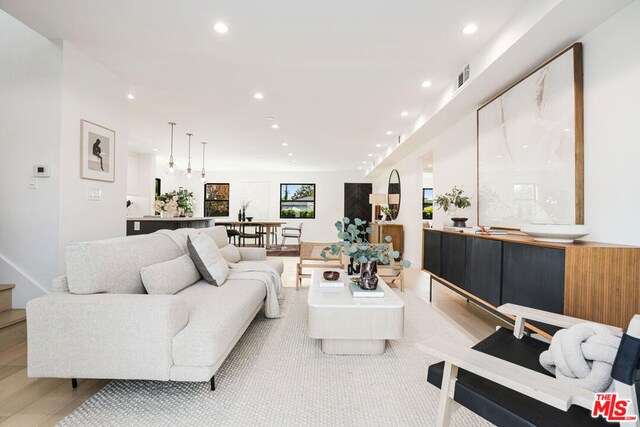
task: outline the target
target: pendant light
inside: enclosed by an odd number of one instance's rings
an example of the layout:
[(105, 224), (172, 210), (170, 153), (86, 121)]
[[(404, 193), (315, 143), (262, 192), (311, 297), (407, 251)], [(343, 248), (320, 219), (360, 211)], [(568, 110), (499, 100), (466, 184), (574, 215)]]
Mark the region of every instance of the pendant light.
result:
[(165, 169), (165, 173), (168, 175), (175, 175), (176, 171), (176, 166), (174, 162), (173, 153), (173, 136), (174, 126), (177, 124), (174, 122), (168, 122), (171, 127), (170, 148), (170, 156), (168, 165)]
[(201, 175), (201, 182), (206, 182), (205, 165), (205, 149), (207, 142), (202, 142), (203, 154), (203, 159)]
[(192, 170), (190, 158), (191, 154), (191, 137), (194, 135), (191, 133), (187, 133), (188, 139), (188, 165), (186, 171), (186, 178), (189, 179), (192, 177)]

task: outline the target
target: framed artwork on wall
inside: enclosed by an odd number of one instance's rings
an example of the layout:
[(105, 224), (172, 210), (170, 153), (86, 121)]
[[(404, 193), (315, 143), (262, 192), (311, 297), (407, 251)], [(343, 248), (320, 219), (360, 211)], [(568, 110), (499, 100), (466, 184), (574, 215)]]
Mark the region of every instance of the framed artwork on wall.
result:
[(535, 223), (552, 224), (584, 224), (583, 179), (584, 162), (583, 145), (583, 105), (582, 44), (576, 43), (560, 53), (499, 94), (477, 110), (478, 196), (478, 225), (519, 230), (523, 225)]
[(115, 131), (85, 120), (81, 120), (81, 147), (80, 151), (81, 161), (81, 178), (86, 179), (111, 182), (115, 182)]
[(161, 179), (159, 178), (155, 178), (155, 196), (156, 198), (160, 196), (162, 194), (161, 191)]
[(204, 187), (204, 217), (229, 217), (229, 207), (230, 183), (206, 183)]

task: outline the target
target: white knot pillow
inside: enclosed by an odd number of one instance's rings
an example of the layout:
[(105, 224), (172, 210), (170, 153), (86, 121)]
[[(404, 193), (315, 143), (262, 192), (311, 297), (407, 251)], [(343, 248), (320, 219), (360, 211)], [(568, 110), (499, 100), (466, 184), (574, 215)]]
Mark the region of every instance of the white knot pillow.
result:
[(573, 383), (594, 392), (605, 392), (612, 386), (611, 370), (620, 344), (620, 338), (614, 335), (608, 328), (603, 325), (592, 323), (579, 324), (559, 331), (553, 336), (549, 349), (540, 355), (539, 360), (542, 366), (561, 380)]

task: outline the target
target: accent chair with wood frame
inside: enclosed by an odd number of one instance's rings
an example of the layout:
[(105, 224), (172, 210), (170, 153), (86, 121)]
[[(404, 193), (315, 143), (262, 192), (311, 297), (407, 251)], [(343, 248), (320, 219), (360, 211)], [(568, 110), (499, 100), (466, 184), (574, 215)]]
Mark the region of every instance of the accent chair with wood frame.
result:
[[(539, 362), (539, 355), (549, 347), (548, 342), (525, 335), (525, 321), (533, 321), (564, 328), (589, 321), (512, 304), (506, 304), (497, 308), (501, 313), (514, 316), (516, 320), (514, 332), (501, 328), (471, 349), (440, 338), (432, 338), (425, 342), (416, 344), (418, 348), (445, 361), (429, 366), (427, 377), (428, 382), (441, 388), (437, 421), (438, 426), (448, 426), (452, 412), (459, 403), (494, 424), (501, 426), (570, 426), (615, 425), (601, 417), (592, 418), (591, 413), (596, 393), (577, 385), (559, 380), (546, 371)], [(629, 415), (638, 415), (638, 399), (636, 389), (640, 356), (640, 315), (634, 315), (625, 333), (618, 327), (606, 325), (614, 334), (623, 337), (612, 368), (613, 384), (619, 399), (630, 399)], [(622, 424), (636, 426), (640, 425), (637, 421)]]
[(308, 242), (301, 242), (300, 247), (300, 257), (296, 267), (296, 289), (298, 290), (302, 285), (302, 278), (311, 278), (311, 273), (304, 273), (305, 269), (321, 268), (332, 269), (344, 269), (345, 267), (340, 254), (334, 255), (327, 251), (327, 254), (329, 261), (324, 261), (321, 255), (322, 250), (326, 247), (330, 247), (334, 243)]

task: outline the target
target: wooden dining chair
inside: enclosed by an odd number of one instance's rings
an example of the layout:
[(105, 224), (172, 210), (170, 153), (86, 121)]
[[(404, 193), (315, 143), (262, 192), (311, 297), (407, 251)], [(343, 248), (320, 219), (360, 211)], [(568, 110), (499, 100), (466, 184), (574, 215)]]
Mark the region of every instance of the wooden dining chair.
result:
[[(257, 247), (263, 245), (262, 240), (263, 236), (262, 229), (262, 225), (258, 224), (242, 224), (240, 227), (240, 239), (243, 247), (246, 246), (246, 239), (252, 239)], [(247, 227), (253, 228), (252, 232), (247, 231)]]

